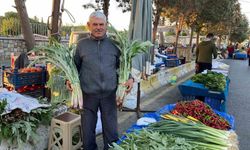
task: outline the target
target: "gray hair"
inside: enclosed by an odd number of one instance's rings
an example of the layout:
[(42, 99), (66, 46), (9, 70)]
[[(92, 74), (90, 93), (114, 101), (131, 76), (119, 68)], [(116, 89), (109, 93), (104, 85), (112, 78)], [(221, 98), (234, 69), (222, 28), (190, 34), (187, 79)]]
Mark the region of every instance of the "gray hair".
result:
[(91, 13), (89, 17), (89, 21), (91, 18), (95, 18), (94, 17), (102, 19), (106, 22), (107, 21), (106, 17), (102, 12), (98, 11), (95, 11)]

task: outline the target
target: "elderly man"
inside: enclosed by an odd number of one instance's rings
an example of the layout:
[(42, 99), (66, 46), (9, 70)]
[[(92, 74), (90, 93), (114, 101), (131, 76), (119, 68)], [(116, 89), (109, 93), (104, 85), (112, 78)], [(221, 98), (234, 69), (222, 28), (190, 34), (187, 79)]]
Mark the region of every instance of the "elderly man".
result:
[[(107, 24), (106, 17), (102, 12), (96, 11), (89, 16), (89, 20), (87, 24), (89, 29), (90, 33), (89, 37), (83, 39), (78, 42), (76, 52), (74, 57), (75, 63), (79, 73), (79, 78), (81, 83), (81, 87), (83, 92), (83, 110), (81, 116), (83, 135), (82, 137), (83, 141), (83, 146), (84, 150), (93, 150), (97, 149), (95, 129), (97, 120), (97, 112), (100, 108), (102, 124), (103, 131), (104, 149), (107, 150), (112, 142), (116, 142), (118, 139), (117, 114), (116, 91), (118, 84), (118, 79), (117, 70), (119, 66), (119, 61), (120, 51), (111, 40), (107, 37), (106, 33), (107, 29)], [(133, 79), (129, 79), (125, 84), (129, 91), (132, 87), (133, 83)], [(70, 87), (69, 82), (67, 87)]]

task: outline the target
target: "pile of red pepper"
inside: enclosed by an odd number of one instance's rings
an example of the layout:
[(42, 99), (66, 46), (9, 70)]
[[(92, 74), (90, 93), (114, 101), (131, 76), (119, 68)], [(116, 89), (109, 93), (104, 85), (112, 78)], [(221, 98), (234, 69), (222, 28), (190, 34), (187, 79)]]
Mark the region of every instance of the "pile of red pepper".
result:
[(191, 116), (197, 119), (206, 125), (217, 129), (225, 130), (229, 130), (230, 128), (228, 121), (218, 115), (212, 110), (210, 106), (199, 100), (195, 100), (191, 101), (185, 101), (177, 103), (175, 108), (171, 111), (172, 114), (186, 116), (184, 117)]

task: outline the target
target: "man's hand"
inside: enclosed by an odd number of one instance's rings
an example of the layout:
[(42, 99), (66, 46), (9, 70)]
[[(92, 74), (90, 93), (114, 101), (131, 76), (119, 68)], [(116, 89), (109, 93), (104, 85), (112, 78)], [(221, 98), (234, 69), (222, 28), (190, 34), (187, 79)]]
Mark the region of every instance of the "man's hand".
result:
[(73, 90), (73, 89), (71, 85), (71, 82), (68, 80), (66, 80), (65, 85), (66, 83), (66, 87), (71, 93)]
[(122, 109), (123, 99), (120, 97), (116, 97), (116, 104), (119, 110), (121, 110)]
[(133, 87), (134, 79), (130, 78), (132, 79), (128, 79), (127, 82), (123, 83), (125, 84), (123, 85), (127, 87), (126, 91), (127, 95), (131, 90)]

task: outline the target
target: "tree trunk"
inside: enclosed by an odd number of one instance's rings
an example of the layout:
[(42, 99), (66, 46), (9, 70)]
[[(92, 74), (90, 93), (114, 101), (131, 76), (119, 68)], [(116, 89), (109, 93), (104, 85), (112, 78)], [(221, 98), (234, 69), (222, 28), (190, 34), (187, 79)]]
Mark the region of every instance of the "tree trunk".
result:
[(192, 46), (193, 36), (194, 31), (192, 27), (191, 26), (191, 31), (189, 44), (190, 48)]
[(179, 37), (181, 31), (183, 26), (184, 21), (184, 17), (182, 14), (178, 19), (178, 21), (176, 23), (176, 35), (175, 46), (174, 53), (177, 54), (177, 49)]
[(110, 0), (104, 0), (103, 7), (103, 11), (107, 19), (108, 22), (109, 8), (110, 4)]
[(155, 16), (155, 19), (153, 23), (153, 33), (152, 37), (153, 39), (152, 38), (153, 41), (151, 42), (155, 43), (157, 31), (157, 28), (159, 23), (161, 10), (159, 9), (158, 8)]
[(28, 51), (34, 48), (35, 42), (35, 41), (32, 30), (29, 20), (29, 19), (26, 8), (24, 0), (15, 0), (15, 3), (18, 14), (20, 18), (21, 27), (22, 31), (26, 46), (27, 50)]
[(220, 50), (221, 47), (222, 35), (217, 36), (219, 37), (219, 39), (218, 44)]
[(199, 41), (200, 29), (198, 32), (197, 30), (196, 43), (196, 49), (198, 47)]
[(53, 0), (52, 11), (52, 23), (50, 36), (54, 38), (55, 40), (59, 41), (60, 39), (59, 29), (59, 25), (60, 9), (60, 0)]
[[(158, 24), (159, 24), (160, 16), (162, 10), (159, 5), (156, 5), (156, 7), (157, 11), (155, 15), (155, 19), (153, 23), (153, 27), (152, 40), (153, 44), (155, 44), (156, 37)], [(155, 56), (154, 51), (154, 49), (151, 54), (151, 64), (153, 64), (154, 60), (154, 54)], [(161, 39), (161, 40), (165, 40), (163, 39), (160, 38), (159, 40)], [(165, 38), (163, 36), (161, 37)], [(161, 34), (163, 35), (163, 33)], [(160, 41), (158, 41), (160, 42), (162, 41)]]

